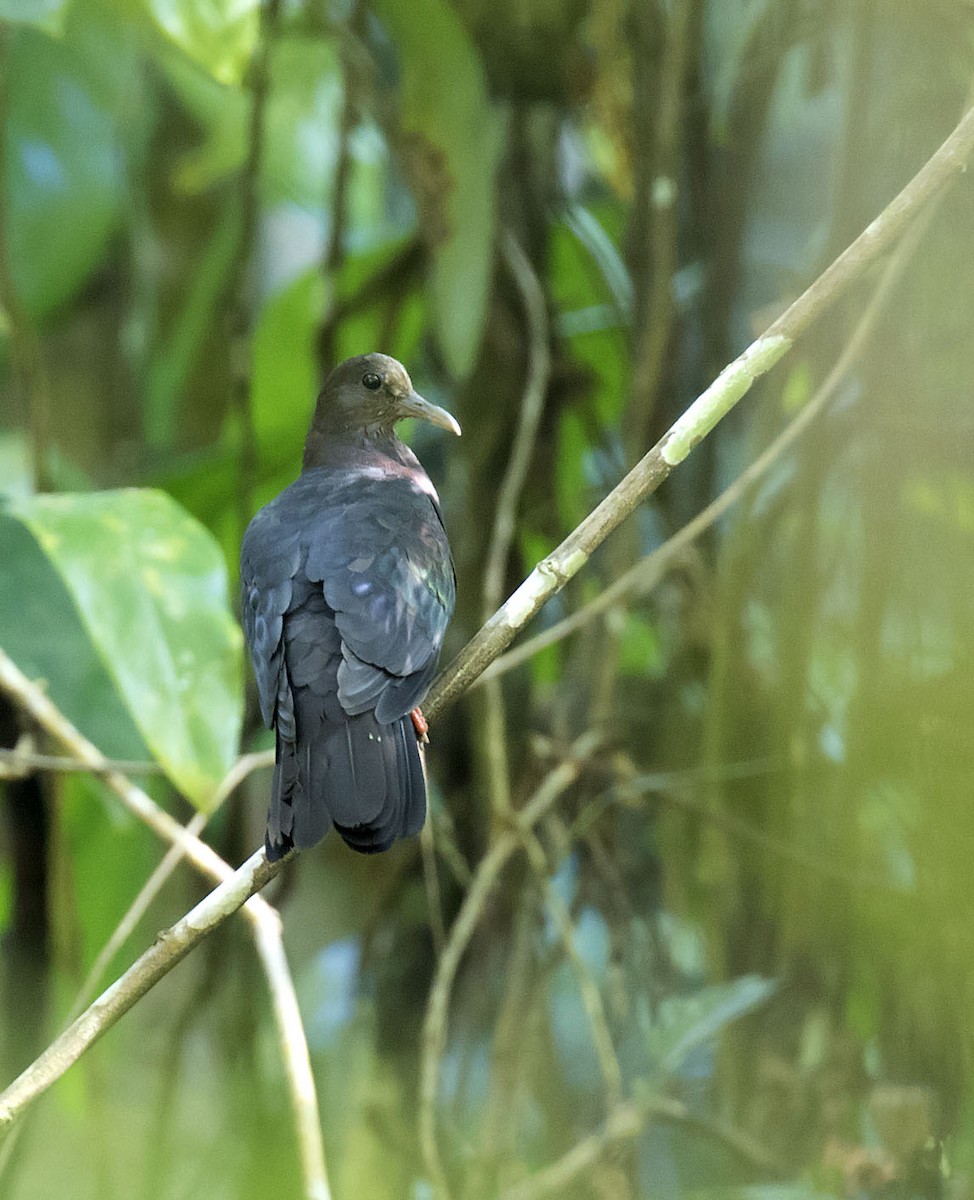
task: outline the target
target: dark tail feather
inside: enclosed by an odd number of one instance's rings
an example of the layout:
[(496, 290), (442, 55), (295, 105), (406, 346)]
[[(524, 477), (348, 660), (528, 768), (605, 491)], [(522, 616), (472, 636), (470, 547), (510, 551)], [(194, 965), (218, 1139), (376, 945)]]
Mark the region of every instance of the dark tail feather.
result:
[(315, 790), (315, 781), (326, 774), (320, 738), (316, 742), (286, 740), (278, 734), (275, 767), (272, 784), (265, 843), (266, 857), (271, 861), (281, 858), (293, 848), (306, 849), (320, 841), (328, 831), (331, 821), (319, 789)]
[(408, 716), (390, 724), (379, 724), (370, 712), (350, 719), (346, 727), (344, 770), (334, 768), (329, 778), (329, 797), (336, 829), (351, 848), (363, 853), (383, 852), (401, 837), (414, 835), (422, 828), (426, 807), (425, 780), (420, 752), (411, 720)]
[(349, 846), (362, 853), (383, 852), (401, 837), (418, 834), (425, 820), (426, 794), (422, 757), (410, 717), (388, 724), (379, 724), (369, 712), (334, 723), (318, 713), (303, 713), (299, 704), (296, 741), (278, 740), (266, 839), (267, 858), (279, 859), (293, 847), (305, 849), (319, 842), (332, 822)]

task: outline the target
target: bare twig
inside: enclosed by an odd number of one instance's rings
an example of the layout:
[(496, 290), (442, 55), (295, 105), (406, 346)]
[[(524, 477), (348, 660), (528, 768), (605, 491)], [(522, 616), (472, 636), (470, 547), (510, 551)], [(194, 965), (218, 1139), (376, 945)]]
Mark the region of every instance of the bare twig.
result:
[(523, 809), (513, 817), (517, 827), (499, 836), (479, 864), (439, 961), (432, 985), (423, 1028), (419, 1123), (420, 1139), (425, 1165), (435, 1192), (442, 1199), (450, 1195), (437, 1141), (436, 1124), (436, 1105), (442, 1059), (446, 1043), (448, 1011), (453, 985), (460, 962), (482, 915), (491, 892), (508, 862), (522, 844), (521, 828), (532, 828), (573, 782), (597, 741), (588, 733), (573, 746), (571, 757), (552, 770)]
[[(534, 979), (537, 902), (533, 883), (525, 880), (519, 896), (512, 904), (514, 926), (504, 967), (504, 994), (498, 1005), (490, 1051), (489, 1091), (481, 1107), (479, 1159), (485, 1169), (493, 1174), (504, 1159), (509, 1136), (517, 1126), (517, 1096), (524, 1083), (530, 1058), (531, 1038), (526, 1036), (525, 1018), (531, 1007), (531, 987)], [(466, 1191), (477, 1195), (479, 1181), (468, 1174)], [(478, 1191), (482, 1194), (488, 1189), (481, 1186)]]
[[(501, 254), (519, 290), (527, 321), (529, 350), (527, 374), (512, 451), (499, 489), (493, 527), (488, 548), (483, 583), (483, 619), (487, 620), (501, 602), (507, 566), (513, 541), (518, 506), (534, 450), (550, 371), (547, 317), (543, 290), (531, 263), (513, 234), (506, 229), (501, 236)], [(500, 685), (495, 683), (486, 687), (483, 698), (484, 711), (477, 723), (481, 752), (486, 760), (484, 774), (490, 793), (490, 806), (496, 824), (503, 821), (511, 805), (507, 734), (503, 697)]]
[(575, 972), (581, 997), (591, 1029), (593, 1043), (602, 1073), (610, 1108), (618, 1105), (622, 1099), (622, 1073), (612, 1040), (601, 992), (587, 965), (578, 950), (572, 920), (567, 908), (549, 879), (545, 853), (533, 829), (522, 826), (522, 838), (528, 859), (543, 895), (547, 909), (557, 929), (565, 953)]
[(475, 686), (515, 668), (549, 646), (567, 637), (632, 593), (646, 594), (655, 586), (669, 569), (679, 561), (686, 547), (713, 525), (754, 485), (801, 435), (828, 404), (870, 337), (879, 317), (936, 213), (939, 204), (934, 200), (916, 222), (886, 265), (870, 299), (837, 360), (815, 393), (794, 418), (768, 446), (718, 497), (663, 544), (640, 560), (585, 606), (493, 661), (471, 686)]
[(420, 841), (423, 872), (430, 926), (435, 952), (438, 958), (442, 953), (446, 942), (446, 936), (436, 856), (432, 820), (428, 819), (420, 833)]
[[(90, 1000), (104, 971), (146, 913), (150, 905), (184, 857), (184, 851), (181, 845), (172, 845), (139, 892), (96, 958), (72, 1006), (68, 1021), (72, 1021)], [(197, 812), (185, 827), (187, 833), (198, 838), (210, 817), (243, 781), (253, 771), (274, 765), (274, 751), (242, 755), (227, 774), (215, 793), (209, 813)]]
[[(333, 281), (343, 262), (347, 219), (347, 193), (353, 165), (350, 142), (355, 123), (356, 103), (353, 94), (353, 70), (350, 54), (342, 53), (343, 96), (339, 122), (337, 159), (331, 182), (332, 190), (331, 221), (322, 258), (322, 274), (327, 282)], [(317, 353), (320, 378), (324, 376), (335, 364), (335, 342), (337, 327), (334, 304), (328, 306), (318, 334)], [(357, 24), (359, 7), (357, 4), (347, 23), (350, 28)]]
[(664, 803), (729, 834), (756, 845), (769, 853), (790, 861), (815, 873), (844, 883), (853, 888), (868, 888), (890, 893), (890, 879), (877, 873), (851, 872), (820, 856), (774, 837), (734, 815), (720, 811), (671, 786), (660, 787), (654, 775), (643, 778), (635, 778), (620, 787), (617, 798), (625, 803), (640, 800), (650, 791)]
[(558, 1161), (524, 1180), (507, 1188), (502, 1194), (502, 1200), (540, 1200), (544, 1197), (563, 1194), (563, 1189), (588, 1170), (610, 1150), (620, 1143), (636, 1139), (645, 1127), (645, 1120), (638, 1106), (631, 1101), (616, 1107), (598, 1131), (579, 1141)]
[(262, 847), (178, 922), (159, 936), (154, 944), (17, 1078), (0, 1096), (0, 1131), (7, 1129), (27, 1106), (58, 1079), (102, 1035), (205, 937), (235, 912), (276, 874), (283, 860), (269, 864)]
[[(155, 898), (184, 857), (183, 847), (172, 845), (142, 887), (98, 954), (77, 994), (66, 1019), (68, 1023), (72, 1022), (91, 1001), (102, 975), (114, 957), (131, 935)], [(185, 826), (187, 835), (198, 837), (207, 822), (207, 814), (198, 811)]]
[[(0, 648), (0, 687), (21, 710), (63, 746), (73, 758), (80, 762), (86, 762), (93, 773), (103, 778), (111, 790), (119, 797), (126, 808), (164, 840), (181, 847), (187, 859), (207, 877), (220, 883), (232, 874), (232, 868), (208, 845), (191, 835), (172, 817), (122, 773), (113, 769), (110, 763), (90, 741), (66, 718), (41, 689), (24, 675), (4, 651)], [(277, 920), (276, 913), (258, 896), (247, 902), (248, 914), (267, 912), (272, 919)]]
[[(21, 747), (19, 743), (14, 749), (0, 749), (0, 779), (20, 779), (40, 771), (67, 773), (92, 773), (93, 768), (90, 762), (65, 756), (43, 754)], [(165, 769), (156, 762), (147, 760), (113, 760), (106, 760), (109, 769), (133, 775), (163, 774)]]
[(594, 551), (644, 499), (657, 489), (671, 472), (743, 397), (757, 379), (775, 366), (807, 328), (846, 292), (879, 256), (892, 247), (915, 217), (965, 167), (974, 147), (974, 107), (968, 110), (949, 137), (886, 208), (803, 294), (707, 388), (627, 476), (551, 554), (544, 558), (439, 677), (423, 708), (431, 719), (466, 690), (548, 600), (578, 572)]
[(693, 1112), (684, 1103), (662, 1095), (653, 1095), (641, 1100), (624, 1102), (615, 1107), (598, 1131), (579, 1141), (557, 1162), (501, 1192), (501, 1200), (541, 1200), (549, 1196), (563, 1195), (565, 1189), (617, 1145), (638, 1138), (652, 1119), (690, 1126), (723, 1147), (751, 1169), (774, 1178), (786, 1177), (786, 1170), (765, 1149), (741, 1131)]
[[(261, 922), (255, 932), (255, 939), (270, 989), (285, 1073), (288, 1082), (301, 1162), (306, 1200), (331, 1200), (325, 1165), (320, 1120), (309, 1051), (299, 1007), (279, 928), (272, 928), (268, 922)], [(280, 863), (266, 864), (263, 849), (253, 857), (260, 863), (275, 869)]]
[[(88, 762), (92, 771), (99, 775), (137, 817), (180, 851), (204, 874), (231, 888), (229, 895), (238, 897), (250, 922), (270, 989), (294, 1111), (303, 1113), (297, 1125), (303, 1165), (309, 1171), (304, 1180), (306, 1200), (325, 1200), (329, 1195), (314, 1080), (306, 1050), (302, 1057), (293, 1050), (296, 1039), (305, 1040), (303, 1028), (279, 1023), (298, 1009), (290, 973), (281, 970), (281, 954), (265, 957), (270, 938), (281, 940), (280, 919), (276, 911), (252, 891), (232, 887), (235, 880), (246, 879), (246, 864), (235, 872), (207, 845), (193, 836), (124, 775), (112, 769), (108, 761), (64, 716), (38, 686), (31, 683), (0, 648), (0, 689), (78, 760)], [(140, 997), (133, 991), (137, 977), (130, 986), (131, 1002), (120, 1006), (102, 1002), (113, 993), (114, 985), (89, 1007), (53, 1045), (61, 1048), (53, 1057), (40, 1056), (0, 1098), (0, 1131), (72, 1064), (78, 1056)], [(238, 782), (248, 762), (240, 760), (219, 787), (215, 799)], [(282, 859), (260, 871), (261, 886), (281, 869)], [(178, 955), (150, 979), (147, 990), (180, 959)], [(15, 1088), (16, 1108), (9, 1108), (8, 1093)], [(313, 1142), (304, 1141), (314, 1132)]]
[(501, 248), (504, 260), (518, 288), (527, 320), (529, 356), (518, 426), (505, 473), (499, 488), (493, 528), (487, 554), (483, 585), (484, 619), (488, 619), (501, 602), (507, 563), (514, 535), (518, 505), (534, 450), (550, 373), (547, 314), (543, 290), (532, 265), (513, 233), (506, 229), (501, 236)]
[[(462, 693), (549, 598), (579, 570), (596, 547), (652, 492), (747, 392), (754, 381), (781, 359), (796, 339), (900, 236), (907, 226), (965, 165), (974, 145), (974, 111), (972, 107), (944, 143), (885, 210), (776, 322), (724, 371), (631, 472), (552, 554), (545, 558), (443, 673), (425, 708), (433, 716)], [(210, 849), (189, 834), (116, 770), (78, 733), (40, 690), (30, 683), (0, 650), (0, 686), (77, 757), (85, 758), (132, 810), (163, 837), (184, 847), (187, 857), (204, 872), (222, 880), (220, 886), (158, 942), (0, 1096), (0, 1129), (6, 1126), (211, 929), (243, 904), (253, 920), (277, 920), (276, 914), (253, 893), (278, 872), (281, 862), (268, 864), (261, 849), (235, 873)], [(443, 1196), (449, 1195), (436, 1141), (435, 1108), (450, 992), (459, 963), (493, 883), (521, 840), (513, 831), (499, 838), (479, 867), (438, 967), (424, 1028), (420, 1129), (423, 1152), (433, 1185)], [(517, 819), (532, 825), (578, 774), (577, 760), (557, 768)], [(310, 1070), (304, 1080), (308, 1091), (294, 1091), (295, 1102), (316, 1104)], [(328, 1195), (321, 1155), (320, 1190), (308, 1194)], [(320, 1149), (320, 1128), (315, 1120), (316, 1141)]]

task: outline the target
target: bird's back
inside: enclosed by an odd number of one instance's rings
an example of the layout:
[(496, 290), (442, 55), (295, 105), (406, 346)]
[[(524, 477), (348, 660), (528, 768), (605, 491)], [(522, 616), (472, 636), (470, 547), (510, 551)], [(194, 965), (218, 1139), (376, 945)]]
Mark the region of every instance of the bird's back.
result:
[(244, 624), (258, 685), (263, 717), (277, 732), (277, 759), (267, 831), (268, 856), (315, 844), (332, 822), (350, 845), (364, 852), (386, 849), (397, 838), (418, 832), (425, 816), (425, 786), (421, 756), (410, 712), (420, 703), (432, 680), (455, 595), (452, 562), (434, 491), (414, 456), (399, 442), (389, 447), (352, 446), (306, 473), (257, 514), (246, 532), (241, 553)]

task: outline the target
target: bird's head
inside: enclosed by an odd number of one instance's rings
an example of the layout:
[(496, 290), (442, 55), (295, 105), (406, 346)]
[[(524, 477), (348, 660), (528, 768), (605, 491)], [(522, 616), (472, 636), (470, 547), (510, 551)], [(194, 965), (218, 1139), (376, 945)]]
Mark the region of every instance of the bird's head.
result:
[(399, 420), (410, 418), (422, 419), (460, 436), (460, 425), (450, 413), (426, 400), (416, 392), (405, 369), (397, 360), (378, 352), (346, 359), (330, 373), (318, 398), (313, 426), (325, 431), (349, 434), (388, 435)]

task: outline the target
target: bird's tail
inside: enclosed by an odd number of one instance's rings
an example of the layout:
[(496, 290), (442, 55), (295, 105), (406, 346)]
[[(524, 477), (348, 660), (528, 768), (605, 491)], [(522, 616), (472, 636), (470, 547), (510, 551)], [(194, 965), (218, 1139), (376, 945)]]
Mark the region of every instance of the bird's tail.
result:
[(280, 858), (293, 847), (305, 849), (320, 841), (332, 823), (350, 847), (365, 854), (386, 850), (399, 838), (418, 834), (425, 820), (426, 792), (423, 761), (413, 724), (409, 715), (389, 724), (378, 723), (371, 712), (330, 721), (316, 704), (313, 712), (297, 698), (295, 739), (287, 740), (278, 733), (277, 752), (265, 845), (269, 859)]

